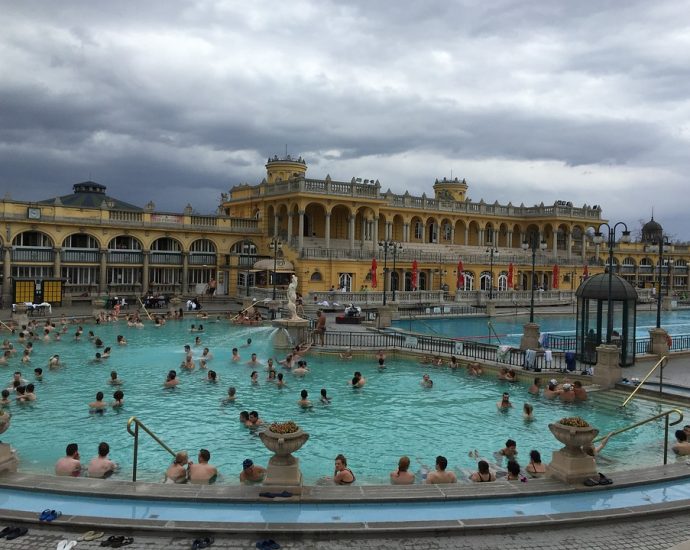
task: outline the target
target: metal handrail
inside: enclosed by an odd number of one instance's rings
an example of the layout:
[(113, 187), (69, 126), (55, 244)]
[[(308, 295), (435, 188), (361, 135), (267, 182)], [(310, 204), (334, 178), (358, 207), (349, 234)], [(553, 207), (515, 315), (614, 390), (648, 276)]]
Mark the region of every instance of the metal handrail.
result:
[(665, 355), (659, 360), (633, 390), (626, 400), (622, 403), (621, 407), (625, 407), (630, 400), (632, 399), (642, 386), (653, 373), (656, 369), (660, 367), (659, 386), (659, 393), (662, 394), (663, 378), (663, 369), (668, 361), (668, 356)]
[[(621, 433), (625, 432), (665, 416), (664, 458), (664, 464), (667, 464), (668, 452), (668, 432), (669, 426), (673, 426), (683, 421), (684, 416), (681, 410), (677, 409), (669, 409), (669, 410), (640, 421), (626, 427), (616, 430), (594, 440), (593, 443), (603, 440), (605, 438), (610, 438)], [(674, 413), (678, 414), (678, 419), (674, 422), (669, 423), (669, 416)]]
[[(160, 446), (174, 457), (177, 454), (169, 447), (137, 418), (134, 416), (127, 421), (127, 432), (134, 437), (133, 463), (132, 480), (134, 482), (136, 481), (138, 454), (139, 427), (140, 427)], [(131, 425), (134, 425), (134, 431), (132, 431)]]

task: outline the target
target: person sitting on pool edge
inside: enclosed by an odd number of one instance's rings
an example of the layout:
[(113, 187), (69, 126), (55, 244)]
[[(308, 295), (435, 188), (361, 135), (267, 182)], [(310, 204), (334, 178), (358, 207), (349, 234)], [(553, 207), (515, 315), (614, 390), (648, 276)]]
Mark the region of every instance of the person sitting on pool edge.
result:
[(351, 485), (356, 480), (354, 473), (347, 466), (347, 458), (342, 454), (338, 454), (335, 459), (335, 468), (333, 480), (336, 485)]
[(470, 476), (470, 480), (474, 482), (492, 482), (496, 480), (495, 474), (490, 470), (488, 462), (484, 460), (480, 460), (477, 465), (478, 470)]
[(92, 478), (108, 478), (118, 469), (118, 465), (107, 457), (110, 449), (108, 443), (104, 442), (101, 442), (98, 447), (98, 454), (95, 458), (91, 460), (88, 466), (88, 476)]
[(541, 458), (539, 451), (535, 450), (530, 450), (530, 461), (525, 470), (531, 477), (536, 478), (543, 477), (546, 472), (546, 466), (542, 463)]
[(205, 449), (200, 449), (198, 457), (198, 465), (190, 461), (188, 468), (188, 478), (190, 483), (201, 484), (211, 484), (216, 481), (218, 474), (217, 468), (209, 464), (211, 456), (209, 451)]
[(409, 472), (410, 460), (408, 456), (402, 456), (399, 460), (398, 465), (398, 469), (390, 473), (390, 482), (394, 485), (403, 485), (414, 484), (415, 480), (415, 475)]
[(248, 458), (244, 460), (242, 465), (243, 469), (239, 477), (241, 483), (261, 483), (266, 475), (266, 469), (253, 463), (251, 459)]
[(436, 457), (435, 470), (429, 472), (426, 479), (426, 484), (440, 484), (457, 483), (457, 478), (454, 472), (446, 470), (448, 463), (447, 459), (443, 456), (440, 455)]
[(676, 430), (675, 435), (676, 439), (676, 443), (672, 445), (671, 449), (676, 455), (681, 456), (685, 456), (690, 455), (690, 442), (688, 442), (687, 433), (683, 430)]
[(189, 463), (189, 460), (187, 451), (178, 451), (176, 454), (172, 464), (166, 470), (164, 483), (169, 484), (179, 484), (186, 483), (188, 479), (188, 472), (187, 467)]
[(65, 456), (58, 460), (55, 466), (55, 472), (57, 476), (67, 476), (78, 477), (81, 472), (81, 466), (77, 443), (71, 443), (66, 446)]

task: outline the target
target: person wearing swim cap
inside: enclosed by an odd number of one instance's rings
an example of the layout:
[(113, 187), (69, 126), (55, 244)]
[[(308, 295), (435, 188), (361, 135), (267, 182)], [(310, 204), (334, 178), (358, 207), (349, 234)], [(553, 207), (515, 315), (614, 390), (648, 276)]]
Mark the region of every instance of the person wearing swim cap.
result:
[(240, 482), (245, 483), (258, 483), (262, 482), (266, 474), (266, 469), (253, 463), (252, 459), (246, 458), (242, 464), (243, 469), (240, 475)]

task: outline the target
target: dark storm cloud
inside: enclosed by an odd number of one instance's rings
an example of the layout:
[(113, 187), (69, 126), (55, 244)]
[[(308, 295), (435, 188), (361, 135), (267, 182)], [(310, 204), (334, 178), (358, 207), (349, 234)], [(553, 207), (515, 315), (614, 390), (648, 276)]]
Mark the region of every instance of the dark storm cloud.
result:
[[(18, 198), (37, 200), (69, 192), (72, 184), (90, 177), (108, 186), (111, 195), (142, 205), (152, 199), (161, 210), (179, 210), (190, 201), (199, 211), (214, 211), (220, 193), (238, 182), (260, 182), (266, 157), (285, 151), (306, 155), (314, 177), (324, 177), (323, 169), (339, 180), (373, 174), (396, 192), (430, 192), (429, 182), (453, 165), (483, 190), (485, 200), (503, 200), (506, 183), (523, 194), (506, 198), (516, 203), (552, 202), (554, 197), (604, 205), (604, 215), (642, 217), (638, 205), (655, 201), (659, 219), (665, 216), (688, 238), (690, 231), (673, 196), (683, 188), (688, 170), (690, 63), (688, 2), (589, 1), (577, 2), (518, 1), (400, 2), (395, 5), (360, 1), (251, 4), (208, 0), (193, 2), (155, 0), (150, 2), (1, 2), (5, 28), (0, 41), (0, 141), (0, 188)], [(658, 194), (644, 199), (651, 180)]]

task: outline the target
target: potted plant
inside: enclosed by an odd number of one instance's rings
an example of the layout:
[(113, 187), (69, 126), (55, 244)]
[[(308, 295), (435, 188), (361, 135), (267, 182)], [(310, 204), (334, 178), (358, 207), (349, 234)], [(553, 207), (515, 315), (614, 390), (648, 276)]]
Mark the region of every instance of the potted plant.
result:
[(276, 455), (270, 459), (269, 464), (278, 465), (289, 465), (293, 464), (297, 461), (291, 454), (300, 449), (309, 438), (309, 434), (304, 431), (292, 420), (283, 422), (275, 422), (269, 425), (267, 429), (259, 433), (259, 435), (264, 445)]
[(573, 457), (584, 457), (585, 453), (582, 448), (584, 446), (589, 446), (600, 431), (593, 427), (586, 421), (580, 417), (575, 417), (566, 417), (561, 419), (557, 422), (549, 424), (549, 429), (559, 442), (564, 444), (563, 452), (567, 455)]

